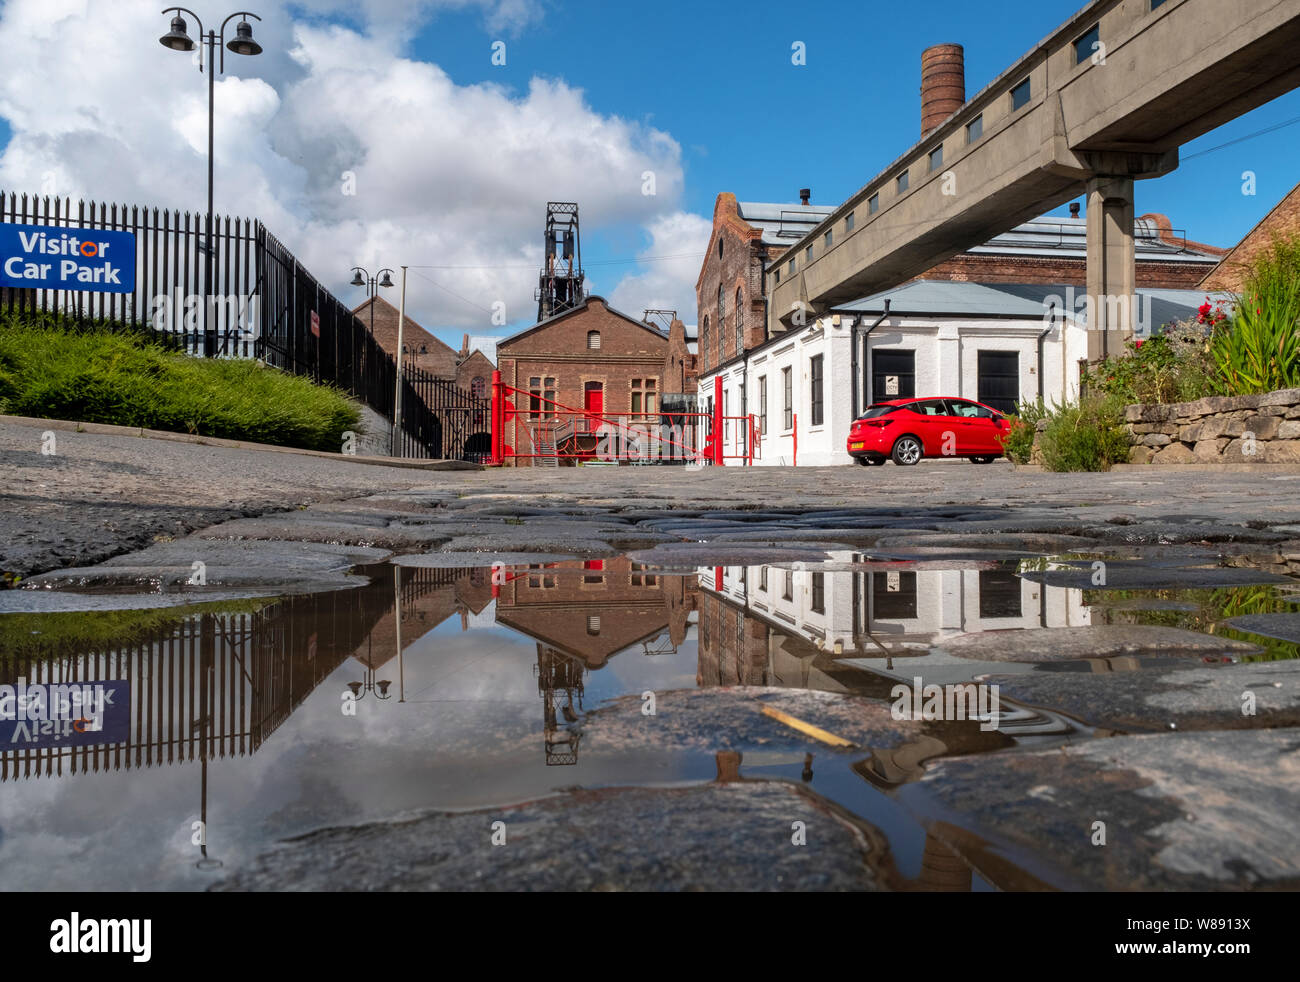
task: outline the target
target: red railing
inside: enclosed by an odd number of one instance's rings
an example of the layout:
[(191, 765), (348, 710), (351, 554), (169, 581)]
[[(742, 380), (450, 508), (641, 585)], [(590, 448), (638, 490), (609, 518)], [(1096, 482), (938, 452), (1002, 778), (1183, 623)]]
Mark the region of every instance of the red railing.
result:
[(568, 406), (543, 396), (515, 388), (502, 381), (499, 372), (494, 372), (492, 396), (492, 463), (501, 465), (509, 459), (550, 462), (679, 463), (720, 462), (721, 445), (711, 438), (721, 431), (720, 416), (703, 413), (658, 412), (614, 413)]

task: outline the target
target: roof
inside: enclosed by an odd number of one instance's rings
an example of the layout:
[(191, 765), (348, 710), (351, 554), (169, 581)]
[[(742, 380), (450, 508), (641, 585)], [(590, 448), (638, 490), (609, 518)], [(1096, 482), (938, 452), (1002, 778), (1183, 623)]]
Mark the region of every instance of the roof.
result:
[(836, 210), (836, 206), (820, 206), (797, 204), (738, 202), (737, 207), (741, 218), (762, 233), (761, 242), (771, 245), (790, 245), (803, 237)]
[(602, 297), (593, 294), (586, 297), (581, 303), (506, 337), (498, 338), (498, 347), (510, 344), (534, 332), (549, 326), (565, 318), (574, 316), (586, 310), (591, 302), (597, 302), (607, 311), (665, 340), (667, 335), (651, 325), (614, 308)]
[[(996, 236), (985, 244), (968, 249), (967, 254), (988, 254), (1087, 258), (1087, 218), (1041, 216), (1024, 223), (1005, 233)], [(1162, 236), (1162, 216), (1151, 215), (1135, 219), (1135, 251), (1137, 261), (1188, 262), (1217, 262), (1223, 251), (1187, 240), (1180, 230), (1165, 229)]]
[[(974, 318), (1043, 319), (1049, 302), (1054, 297), (1064, 315), (1070, 297), (1076, 298), (1075, 320), (1086, 325), (1086, 311), (1081, 305), (1086, 291), (1064, 285), (1020, 284), (982, 284), (954, 281), (919, 281), (835, 308), (837, 311), (868, 314), (884, 312), (884, 300), (890, 299), (890, 316), (916, 316), (923, 315)], [(1150, 303), (1150, 324), (1162, 325), (1194, 316), (1206, 297), (1203, 291), (1138, 288), (1137, 293), (1143, 306)]]
[(498, 336), (469, 336), (466, 358), (475, 351), (481, 351), (490, 362), (496, 365), (496, 349), (499, 342), (504, 339)]

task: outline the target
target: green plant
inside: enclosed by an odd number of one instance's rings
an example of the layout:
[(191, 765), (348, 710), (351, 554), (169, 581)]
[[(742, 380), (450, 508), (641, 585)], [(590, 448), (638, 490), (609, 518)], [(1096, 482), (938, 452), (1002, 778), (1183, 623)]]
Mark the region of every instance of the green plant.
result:
[(1124, 401), (1114, 397), (1093, 394), (1074, 404), (1054, 408), (1048, 412), (1046, 426), (1041, 435), (1040, 446), (1043, 464), (1046, 469), (1059, 472), (1106, 471), (1113, 465), (1128, 460), (1130, 446), (1124, 419)]
[(341, 391), (265, 367), (253, 360), (201, 359), (168, 350), (141, 333), (101, 325), (79, 326), (50, 315), (21, 318), (16, 315), (0, 315), (0, 410), (13, 414), (130, 426), (339, 452), (344, 432), (358, 428), (360, 411)]
[(1193, 320), (1166, 325), (1160, 333), (1146, 339), (1126, 342), (1124, 355), (1104, 359), (1085, 375), (1085, 389), (1118, 399), (1126, 405), (1142, 403), (1170, 403), (1196, 400), (1216, 393), (1215, 373), (1206, 327)]
[[(1218, 390), (1225, 395), (1253, 394), (1300, 386), (1300, 236), (1289, 239), (1275, 239), (1270, 249), (1261, 254), (1248, 269), (1242, 294), (1235, 298), (1235, 310), (1230, 317), (1214, 316), (1210, 347), (1218, 375)], [(1202, 307), (1202, 316), (1207, 317), (1207, 307)]]
[(1038, 421), (1047, 415), (1048, 410), (1041, 397), (1034, 402), (1017, 403), (1017, 413), (1009, 415), (1009, 429), (1003, 440), (1003, 446), (1006, 457), (1016, 464), (1028, 464), (1031, 459), (1035, 434)]

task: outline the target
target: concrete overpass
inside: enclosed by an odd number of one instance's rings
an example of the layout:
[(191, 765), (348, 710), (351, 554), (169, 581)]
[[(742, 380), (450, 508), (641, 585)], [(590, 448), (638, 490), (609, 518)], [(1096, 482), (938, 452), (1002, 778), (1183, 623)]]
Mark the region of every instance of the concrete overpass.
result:
[(1162, 176), (1178, 166), (1179, 146), (1300, 85), (1300, 0), (1094, 0), (968, 101), (950, 100), (956, 110), (786, 252), (767, 273), (770, 330), (778, 332), (821, 315), (831, 307), (895, 287), (955, 255), (1083, 193), (1087, 195), (1089, 301), (1094, 311), (1089, 354), (1094, 358), (1116, 351), (1133, 326), (1134, 264), (1134, 181)]

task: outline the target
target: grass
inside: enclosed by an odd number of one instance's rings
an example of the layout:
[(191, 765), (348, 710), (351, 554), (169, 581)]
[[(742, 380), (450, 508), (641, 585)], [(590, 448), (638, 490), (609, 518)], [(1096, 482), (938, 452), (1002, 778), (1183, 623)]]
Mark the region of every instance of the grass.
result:
[(344, 432), (359, 429), (360, 410), (341, 392), (245, 359), (201, 359), (170, 351), (140, 333), (104, 326), (71, 329), (57, 317), (45, 314), (23, 319), (0, 312), (0, 413), (138, 427), (333, 452), (341, 450)]
[(219, 601), (149, 609), (75, 612), (0, 614), (0, 659), (68, 657), (160, 638), (188, 618), (203, 614), (229, 615), (254, 613), (275, 602), (267, 597), (248, 600)]

